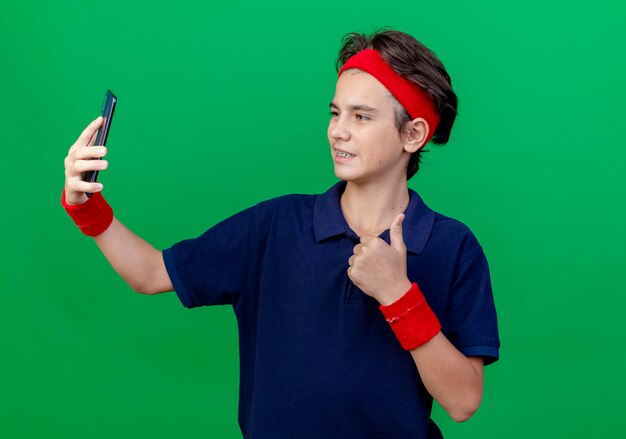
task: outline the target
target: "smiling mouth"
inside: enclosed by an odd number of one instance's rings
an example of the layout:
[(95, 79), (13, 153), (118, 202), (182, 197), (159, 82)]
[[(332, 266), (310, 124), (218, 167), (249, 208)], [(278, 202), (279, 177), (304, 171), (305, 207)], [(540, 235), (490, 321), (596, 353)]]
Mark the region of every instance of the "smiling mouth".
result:
[(335, 154), (336, 156), (344, 158), (349, 158), (354, 157), (357, 155), (348, 153), (341, 151), (336, 151)]

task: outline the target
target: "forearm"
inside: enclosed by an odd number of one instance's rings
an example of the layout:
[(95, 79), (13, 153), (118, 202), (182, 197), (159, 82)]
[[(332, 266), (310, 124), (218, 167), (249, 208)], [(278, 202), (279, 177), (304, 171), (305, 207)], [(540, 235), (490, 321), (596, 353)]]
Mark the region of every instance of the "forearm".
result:
[(156, 292), (151, 283), (157, 277), (162, 259), (161, 252), (127, 228), (114, 217), (113, 221), (106, 231), (93, 238), (106, 258), (117, 273), (137, 292), (150, 294)]
[[(93, 237), (103, 253), (116, 272), (137, 292), (151, 294), (173, 290), (162, 256), (162, 253), (128, 229), (113, 216), (113, 211), (101, 194), (103, 188), (102, 183), (83, 181), (85, 172), (102, 171), (108, 167), (108, 161), (102, 159), (106, 156), (106, 147), (100, 145), (94, 146), (97, 131), (104, 121), (103, 117), (98, 117), (87, 126), (70, 149), (64, 161), (65, 171), (65, 184), (61, 199), (61, 203), (72, 219), (84, 234)], [(86, 193), (93, 194), (90, 200)]]
[(483, 383), (483, 359), (475, 357), (468, 358), (456, 349), (440, 331), (436, 336), (426, 343), (410, 351), (425, 386), (434, 399), (446, 410), (455, 421), (462, 422), (468, 419), (478, 408), (482, 399)]

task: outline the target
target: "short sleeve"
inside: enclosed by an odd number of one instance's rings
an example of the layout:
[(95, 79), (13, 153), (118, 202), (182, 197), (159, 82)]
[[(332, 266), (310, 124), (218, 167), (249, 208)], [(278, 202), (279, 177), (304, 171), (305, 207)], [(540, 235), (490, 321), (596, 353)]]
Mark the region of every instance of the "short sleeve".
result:
[(258, 255), (259, 239), (255, 237), (256, 205), (234, 215), (218, 223), (196, 238), (183, 240), (163, 251), (163, 259), (175, 291), (183, 305), (188, 308), (210, 305), (222, 305), (227, 304), (236, 305), (246, 287), (247, 280), (253, 267), (258, 266), (254, 262)]
[(454, 346), (466, 356), (480, 356), (484, 358), (485, 365), (495, 362), (499, 357), (499, 350), (500, 344), (498, 332), (496, 310), (493, 296), (488, 262), (482, 249), (474, 237), (471, 253), (458, 264), (451, 289), (445, 317), (442, 323), (442, 331)]

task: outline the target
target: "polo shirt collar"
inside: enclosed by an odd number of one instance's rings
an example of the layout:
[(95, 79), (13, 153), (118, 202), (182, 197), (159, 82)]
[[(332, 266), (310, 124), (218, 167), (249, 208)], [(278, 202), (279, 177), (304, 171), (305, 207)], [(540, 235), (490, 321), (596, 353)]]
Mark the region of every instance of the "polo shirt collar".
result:
[[(319, 242), (327, 238), (341, 234), (354, 235), (347, 223), (341, 209), (340, 198), (347, 185), (346, 181), (340, 180), (327, 191), (317, 196), (313, 211), (313, 224), (316, 240)], [(408, 207), (405, 211), (405, 218), (403, 222), (403, 236), (407, 251), (418, 254), (422, 252), (430, 235), (434, 222), (434, 213), (423, 201), (416, 191), (408, 188), (410, 198)], [(389, 243), (389, 228), (378, 236)]]

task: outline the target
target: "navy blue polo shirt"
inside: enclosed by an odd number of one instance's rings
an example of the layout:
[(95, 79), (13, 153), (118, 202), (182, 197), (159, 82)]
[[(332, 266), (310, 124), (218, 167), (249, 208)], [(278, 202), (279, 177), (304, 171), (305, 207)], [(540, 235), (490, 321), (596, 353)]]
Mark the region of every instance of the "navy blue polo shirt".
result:
[[(261, 202), (220, 222), (195, 239), (184, 240), (163, 251), (165, 264), (175, 290), (183, 305), (188, 308), (210, 305), (232, 305), (238, 322), (240, 358), (239, 423), (245, 439), (359, 438), (439, 438), (442, 434), (430, 419), (432, 398), (423, 385), (410, 352), (403, 350), (378, 307), (379, 303), (356, 287), (347, 276), (348, 260), (360, 238), (348, 226), (340, 206), (340, 197), (347, 184), (340, 180), (322, 195), (290, 194)], [(410, 201), (405, 213), (403, 234), (407, 250), (408, 279), (417, 283), (442, 325), (442, 332), (465, 356), (483, 356), (487, 365), (498, 358), (499, 340), (488, 265), (482, 248), (470, 229), (460, 222), (431, 210), (414, 190), (409, 188)], [(389, 229), (379, 236), (389, 244)]]

